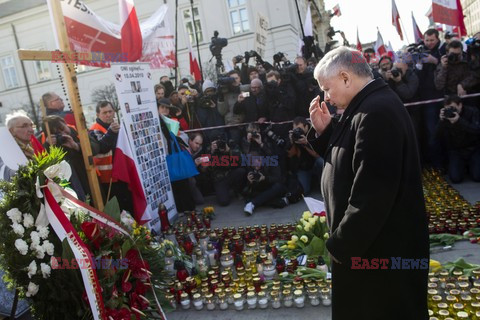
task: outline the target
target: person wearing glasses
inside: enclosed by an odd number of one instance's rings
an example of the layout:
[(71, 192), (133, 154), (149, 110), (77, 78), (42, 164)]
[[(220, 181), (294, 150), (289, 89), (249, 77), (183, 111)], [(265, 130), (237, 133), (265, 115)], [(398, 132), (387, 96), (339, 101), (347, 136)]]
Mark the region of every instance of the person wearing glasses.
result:
[(28, 159), (32, 159), (34, 154), (34, 150), (31, 144), (31, 137), (34, 133), (35, 127), (34, 123), (32, 121), (24, 111), (20, 110), (6, 116), (6, 125), (8, 129), (23, 152)]
[(65, 105), (62, 98), (53, 92), (48, 92), (44, 94), (43, 93), (42, 98), (43, 102), (46, 109), (46, 116), (55, 115), (59, 116), (65, 120), (66, 124), (76, 127), (75, 119), (73, 113), (70, 111), (64, 111)]

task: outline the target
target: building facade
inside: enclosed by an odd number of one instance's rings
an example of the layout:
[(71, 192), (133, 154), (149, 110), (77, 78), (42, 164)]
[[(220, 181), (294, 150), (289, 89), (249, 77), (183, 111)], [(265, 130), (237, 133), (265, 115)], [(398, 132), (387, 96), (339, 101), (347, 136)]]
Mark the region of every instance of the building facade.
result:
[(464, 20), (468, 36), (472, 36), (480, 31), (480, 2), (477, 0), (461, 0), (463, 11), (464, 16)]
[[(223, 49), (223, 62), (228, 70), (233, 56), (240, 55), (254, 48), (256, 24), (259, 14), (268, 20), (268, 29), (263, 60), (271, 62), (273, 54), (283, 51), (292, 62), (297, 55), (299, 47), (300, 21), (295, 2), (291, 0), (197, 0), (193, 2), (193, 11), (189, 0), (179, 0), (177, 12), (175, 6), (175, 0), (163, 0), (168, 7), (167, 21), (173, 34), (175, 30), (175, 13), (177, 14), (178, 36), (177, 35), (179, 77), (189, 74), (188, 40), (190, 40), (196, 53), (196, 38), (198, 38), (200, 57), (205, 77), (210, 74), (215, 62), (208, 47), (215, 31), (219, 31), (219, 37), (228, 38), (228, 46)], [(50, 91), (56, 92), (64, 99), (68, 109), (68, 97), (60, 77), (63, 73), (61, 65), (45, 61), (20, 61), (16, 49), (43, 50), (51, 51), (56, 49), (53, 29), (45, 0), (0, 0), (0, 125), (4, 126), (5, 116), (14, 110), (23, 109), (29, 113), (34, 108), (38, 110), (38, 102), (43, 93)], [(93, 91), (112, 83), (110, 70), (83, 66), (78, 66), (78, 81), (82, 103), (87, 122), (93, 121), (95, 117), (94, 106), (91, 95)], [(316, 6), (311, 5), (314, 34), (321, 48), (325, 46), (327, 31), (330, 25), (330, 15), (325, 10), (323, 0), (315, 0)], [(88, 0), (84, 2), (98, 15), (111, 22), (118, 23), (118, 0)], [(136, 0), (135, 5), (140, 23), (158, 9), (160, 0)], [(297, 0), (302, 22), (306, 16), (308, 0)], [(152, 73), (157, 82), (161, 75), (174, 76), (174, 70), (160, 69)], [(198, 36), (194, 36), (194, 26)], [(37, 107), (32, 107), (32, 101)]]

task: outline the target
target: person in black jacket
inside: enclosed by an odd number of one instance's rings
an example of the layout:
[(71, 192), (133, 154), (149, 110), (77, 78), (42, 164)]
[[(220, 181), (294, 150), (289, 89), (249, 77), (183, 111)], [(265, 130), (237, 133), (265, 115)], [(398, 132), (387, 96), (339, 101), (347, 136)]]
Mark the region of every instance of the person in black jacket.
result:
[(258, 79), (252, 79), (250, 86), (250, 92), (244, 92), (239, 94), (233, 110), (234, 114), (240, 115), (244, 115), (244, 122), (265, 122), (267, 114), (265, 96), (263, 90), (263, 83)]
[(284, 196), (287, 191), (282, 173), (278, 161), (274, 156), (265, 156), (257, 152), (253, 152), (248, 155), (248, 160), (250, 167), (247, 176), (248, 183), (247, 190), (247, 202), (244, 208), (244, 212), (249, 215), (253, 214), (254, 209), (260, 206), (268, 204), (274, 207), (281, 208), (287, 206), (288, 202)]
[(459, 183), (463, 181), (465, 173), (465, 169), (467, 166), (471, 177), (475, 182), (480, 182), (480, 118), (479, 109), (472, 107), (463, 105), (460, 96), (452, 95), (445, 98), (444, 105), (440, 112), (440, 119), (436, 133), (446, 138), (448, 157), (449, 162), (448, 169), (448, 174), (453, 183)]
[(308, 71), (307, 67), (307, 63), (304, 57), (299, 56), (295, 58), (294, 62), (296, 67), (295, 71), (292, 76), (292, 83), (295, 89), (296, 99), (295, 105), (296, 109), (295, 116), (301, 116), (307, 118), (309, 117), (309, 108), (311, 100), (315, 97), (321, 93), (317, 85), (313, 76), (312, 72)]
[[(421, 55), (421, 59), (413, 62), (416, 63), (417, 75), (419, 79), (418, 97), (420, 101), (425, 100), (443, 98), (443, 92), (435, 87), (434, 78), (435, 71), (441, 58), (445, 53), (440, 50), (440, 42), (438, 30), (433, 29), (428, 29), (424, 34), (424, 43), (428, 52)], [(423, 126), (424, 132), (423, 136), (424, 150), (424, 161), (435, 168), (442, 168), (443, 164), (443, 154), (440, 142), (436, 137), (435, 132), (439, 118), (439, 112), (442, 106), (439, 102), (423, 104), (421, 108), (423, 120)]]
[[(202, 88), (203, 92), (203, 96), (199, 98), (197, 102), (196, 109), (197, 118), (201, 124), (202, 128), (221, 126), (225, 124), (223, 116), (219, 113), (218, 108), (218, 104), (215, 85), (208, 79), (204, 81)], [(223, 129), (214, 129), (212, 130), (207, 130), (203, 131), (205, 139), (204, 144), (209, 145), (213, 141), (220, 135), (224, 136), (226, 134)]]
[[(413, 319), (428, 319), (427, 289), (429, 266), (429, 233), (423, 194), (421, 170), (414, 131), (407, 112), (401, 101), (382, 79), (374, 79), (370, 67), (358, 51), (345, 47), (340, 47), (327, 53), (317, 66), (314, 75), (325, 94), (325, 101), (313, 100), (310, 109), (310, 117), (315, 130), (310, 130), (308, 138), (314, 140), (329, 127), (333, 127), (325, 157), (325, 162), (321, 182), (330, 233), (326, 243), (332, 262), (332, 320)], [(345, 110), (337, 123), (333, 121), (325, 102)], [(362, 288), (361, 292), (351, 288)]]

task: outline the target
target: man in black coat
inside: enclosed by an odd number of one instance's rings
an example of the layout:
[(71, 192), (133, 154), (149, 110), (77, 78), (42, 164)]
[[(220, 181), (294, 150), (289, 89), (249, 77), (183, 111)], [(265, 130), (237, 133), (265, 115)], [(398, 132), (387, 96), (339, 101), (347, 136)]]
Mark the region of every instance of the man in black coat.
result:
[[(375, 80), (365, 59), (356, 51), (343, 46), (328, 53), (316, 67), (314, 75), (325, 94), (325, 101), (321, 103), (318, 97), (311, 102), (310, 113), (314, 129), (309, 132), (310, 139), (314, 139), (330, 127), (334, 127), (325, 156), (325, 166), (322, 177), (322, 191), (325, 202), (330, 235), (326, 243), (332, 259), (332, 319), (380, 320), (389, 319), (428, 319), (427, 306), (427, 288), (429, 259), (429, 241), (421, 178), (421, 171), (414, 131), (407, 112), (398, 97), (382, 79)], [(325, 102), (346, 110), (335, 125)]]

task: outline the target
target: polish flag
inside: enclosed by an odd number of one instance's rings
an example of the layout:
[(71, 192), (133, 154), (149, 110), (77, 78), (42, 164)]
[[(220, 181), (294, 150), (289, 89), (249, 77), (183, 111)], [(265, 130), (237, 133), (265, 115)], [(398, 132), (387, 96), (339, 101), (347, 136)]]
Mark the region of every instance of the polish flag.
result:
[(375, 51), (377, 52), (380, 57), (387, 53), (387, 51), (383, 41), (383, 39), (378, 29), (377, 32), (377, 38), (376, 42), (374, 46)]
[(337, 5), (334, 6), (332, 10), (333, 10), (333, 15), (338, 16), (338, 17), (342, 15), (341, 14), (340, 8), (338, 3)]
[(120, 21), (121, 31), (121, 48), (123, 53), (126, 54), (129, 62), (134, 62), (140, 59), (142, 55), (142, 38), (141, 31), (136, 12), (134, 5), (133, 0), (119, 0)]
[(363, 51), (361, 42), (360, 42), (359, 38), (358, 27), (357, 28), (357, 42), (356, 47), (359, 52), (362, 52)]
[(46, 151), (45, 149), (38, 139), (33, 135), (32, 134), (30, 140), (33, 150), (34, 148), (34, 154), (37, 155), (38, 155)]
[(413, 12), (412, 13), (412, 19), (413, 29), (414, 33), (415, 43), (418, 43), (423, 40), (423, 32), (422, 34), (418, 26), (414, 17)]
[(396, 5), (395, 0), (392, 0), (392, 25), (395, 26), (396, 29), (399, 35), (401, 40), (403, 40), (403, 35), (400, 23), (400, 18), (398, 10)]
[(122, 125), (118, 135), (118, 138), (116, 148), (114, 155), (113, 164), (112, 177), (128, 184), (128, 187), (132, 195), (134, 215), (135, 220), (140, 224), (146, 223), (151, 218), (145, 215), (147, 203), (144, 191), (135, 163), (132, 151), (129, 144), (125, 126)]
[(190, 41), (188, 41), (189, 55), (190, 70), (190, 74), (194, 76), (195, 81), (201, 81), (202, 77), (197, 57), (191, 45)]
[(389, 40), (387, 47), (386, 45), (387, 53), (387, 55), (391, 58), (394, 63), (395, 59), (395, 53), (391, 44)]
[(460, 31), (460, 36), (467, 36), (464, 20), (463, 12), (460, 0), (432, 0), (432, 13), (433, 19), (436, 23), (440, 23), (448, 25), (453, 26), (459, 27)]

